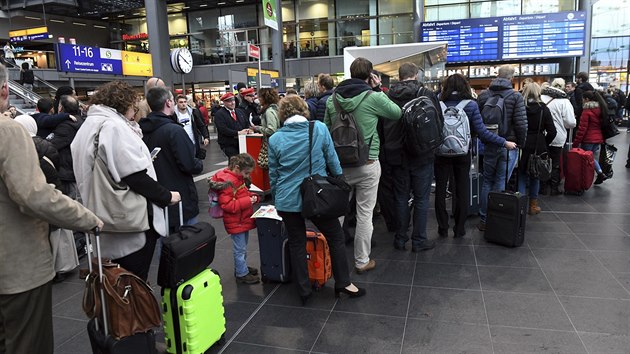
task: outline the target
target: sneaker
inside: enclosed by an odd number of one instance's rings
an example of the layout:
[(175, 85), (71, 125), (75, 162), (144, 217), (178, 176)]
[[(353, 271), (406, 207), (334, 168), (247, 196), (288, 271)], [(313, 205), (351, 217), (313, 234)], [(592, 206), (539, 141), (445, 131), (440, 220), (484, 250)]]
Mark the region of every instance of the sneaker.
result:
[(355, 267), (355, 270), (357, 274), (361, 274), (368, 271), (372, 270), (376, 267), (376, 263), (374, 259), (371, 259), (364, 267), (358, 268), (360, 267)]
[(254, 276), (258, 275), (258, 270), (256, 268), (250, 267), (248, 265), (247, 269), (248, 267), (249, 274), (254, 275)]
[(260, 281), (259, 277), (250, 273), (248, 273), (248, 274), (242, 277), (236, 277), (236, 281), (237, 283), (250, 284), (255, 284), (259, 282)]
[(416, 253), (421, 251), (433, 249), (436, 245), (436, 242), (433, 240), (425, 240), (416, 245), (415, 244), (412, 248), (412, 252)]
[(477, 226), (478, 230), (484, 232), (486, 228), (486, 224), (484, 222), (480, 222)]

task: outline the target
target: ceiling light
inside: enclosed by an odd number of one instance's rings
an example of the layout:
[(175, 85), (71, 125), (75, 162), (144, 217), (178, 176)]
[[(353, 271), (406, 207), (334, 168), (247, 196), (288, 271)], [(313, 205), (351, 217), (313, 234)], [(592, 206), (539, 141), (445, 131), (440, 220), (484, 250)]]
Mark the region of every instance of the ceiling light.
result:
[(104, 20), (109, 19), (109, 17), (107, 16), (101, 18)]
[(185, 7), (182, 7), (182, 9), (188, 9), (191, 7), (187, 6), (183, 6)]
[(200, 7), (206, 7), (209, 5), (205, 4), (201, 4)]
[(61, 23), (65, 23), (65, 21), (61, 20), (53, 19), (48, 20), (51, 22)]
[(42, 51), (38, 51), (37, 53), (42, 54), (43, 52)]
[(245, 1), (243, 0), (237, 0), (236, 3), (242, 3)]
[(138, 16), (142, 14), (138, 12), (139, 13), (133, 13), (134, 16)]
[(88, 26), (84, 23), (76, 22), (73, 22), (74, 25), (83, 26)]
[(107, 27), (99, 25), (94, 25), (95, 28), (106, 29)]
[(125, 15), (123, 14), (121, 14), (116, 17), (120, 18), (125, 17)]
[(223, 2), (219, 2), (219, 3), (216, 4), (218, 5), (224, 5), (227, 3)]
[(24, 18), (29, 19), (36, 20), (40, 20), (42, 19), (38, 17), (24, 16)]

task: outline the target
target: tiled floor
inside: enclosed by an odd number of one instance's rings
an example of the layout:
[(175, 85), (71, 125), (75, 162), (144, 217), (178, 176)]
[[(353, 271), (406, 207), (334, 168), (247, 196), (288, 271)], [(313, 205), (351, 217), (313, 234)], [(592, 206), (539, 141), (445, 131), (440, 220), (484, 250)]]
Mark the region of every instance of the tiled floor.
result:
[[(273, 284), (235, 285), (230, 242), (221, 223), (206, 216), (207, 203), (201, 202), (201, 220), (210, 222), (216, 227), (219, 237), (217, 252), (213, 266), (221, 273), (227, 322), (226, 345), (212, 348), (213, 353), (487, 353), (630, 353), (630, 199), (630, 171), (623, 168), (630, 134), (624, 134), (612, 140), (620, 148), (613, 179), (591, 189), (582, 196), (541, 197), (542, 214), (527, 218), (526, 243), (521, 248), (510, 249), (488, 244), (475, 227), (478, 218), (469, 218), (467, 236), (463, 239), (438, 239), (439, 247), (419, 254), (397, 251), (391, 246), (392, 237), (379, 217), (375, 222), (373, 257), (377, 262), (376, 270), (360, 275), (352, 273), (352, 281), (367, 289), (367, 296), (357, 299), (334, 299), (331, 281), (306, 307), (302, 307), (293, 286)], [(90, 351), (86, 330), (86, 318), (81, 309), (82, 281), (74, 277), (53, 287), (56, 354), (86, 353)], [(250, 237), (249, 256), (251, 266), (259, 265), (257, 237)], [(214, 144), (204, 171), (218, 170), (220, 158)], [(431, 237), (437, 238), (437, 227), (431, 210), (429, 227)], [(150, 281), (155, 284), (157, 262), (154, 258)], [(201, 197), (207, 191), (202, 181), (197, 184)]]

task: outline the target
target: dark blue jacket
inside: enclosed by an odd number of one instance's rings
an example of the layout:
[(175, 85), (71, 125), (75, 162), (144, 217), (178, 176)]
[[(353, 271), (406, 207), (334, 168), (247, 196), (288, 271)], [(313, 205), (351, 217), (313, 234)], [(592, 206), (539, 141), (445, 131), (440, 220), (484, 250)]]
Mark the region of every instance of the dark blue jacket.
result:
[[(504, 146), (506, 139), (490, 132), (486, 128), (483, 122), (479, 107), (475, 101), (472, 100), (463, 108), (468, 117), (470, 126), (472, 132), (476, 133), (484, 144), (493, 144), (500, 147)], [(453, 94), (444, 102), (447, 107), (457, 106), (462, 100), (459, 95)]]
[(323, 122), (324, 118), (326, 109), (326, 105), (328, 98), (332, 95), (333, 91), (332, 89), (328, 90), (321, 94), (317, 97), (318, 101), (317, 100), (316, 115), (316, 119)]
[(508, 122), (507, 133), (504, 137), (509, 141), (515, 142), (520, 146), (524, 146), (527, 134), (527, 117), (525, 105), (522, 95), (514, 91), (511, 81), (504, 78), (496, 78), (491, 82), (488, 90), (484, 90), (478, 97), (478, 106), (483, 107), (487, 100), (495, 93), (512, 93), (504, 99), (505, 107), (505, 112)]
[[(309, 113), (310, 115), (308, 119), (311, 120), (317, 120), (317, 108), (318, 98), (316, 97), (311, 97), (305, 100), (309, 109)], [(323, 117), (322, 115), (322, 119), (323, 121)]]
[[(193, 179), (193, 174), (198, 174), (202, 172), (203, 166), (202, 161), (195, 157), (195, 148), (188, 135), (181, 125), (173, 121), (172, 118), (160, 112), (152, 112), (139, 123), (143, 133), (143, 140), (151, 152), (156, 146), (162, 149), (153, 162), (159, 184), (171, 191), (179, 191), (183, 203), (184, 221), (199, 215), (199, 203), (197, 191)], [(179, 226), (179, 210), (172, 206), (169, 210), (169, 222), (171, 227)]]
[(31, 116), (35, 119), (38, 128), (37, 135), (43, 138), (45, 138), (53, 132), (58, 125), (69, 118), (69, 114), (65, 113), (61, 113), (52, 115), (45, 113), (36, 113)]

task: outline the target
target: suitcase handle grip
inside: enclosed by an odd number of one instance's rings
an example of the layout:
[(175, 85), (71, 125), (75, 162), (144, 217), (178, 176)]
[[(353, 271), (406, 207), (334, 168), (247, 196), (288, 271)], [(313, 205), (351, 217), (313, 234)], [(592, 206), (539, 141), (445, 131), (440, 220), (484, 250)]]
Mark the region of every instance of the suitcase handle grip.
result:
[[(199, 233), (203, 231), (202, 228), (199, 227), (195, 225), (184, 225), (180, 227), (180, 231), (183, 230), (190, 230), (194, 232), (195, 233)], [(190, 236), (186, 235), (185, 234), (180, 232), (179, 237), (183, 240), (190, 238), (188, 237)]]

